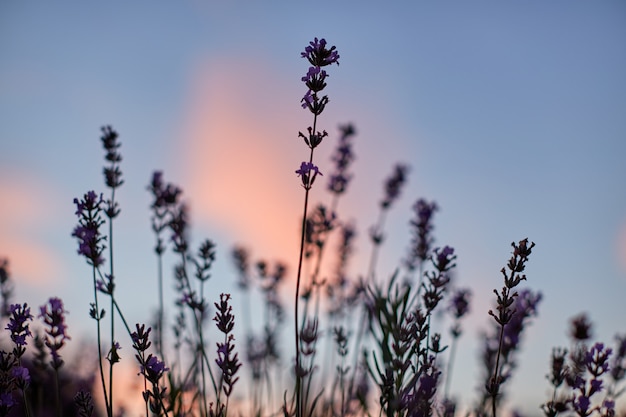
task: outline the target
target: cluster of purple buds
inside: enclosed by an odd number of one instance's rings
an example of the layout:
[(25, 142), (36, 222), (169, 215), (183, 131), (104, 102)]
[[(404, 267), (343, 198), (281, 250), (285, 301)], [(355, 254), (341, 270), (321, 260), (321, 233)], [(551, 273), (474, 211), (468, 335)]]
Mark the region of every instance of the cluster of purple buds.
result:
[(457, 289), (453, 294), (450, 300), (449, 304), (448, 309), (451, 313), (455, 321), (451, 329), (451, 333), (454, 338), (458, 338), (461, 334), (461, 329), (459, 321), (469, 312), (471, 293), (470, 289)]
[(402, 164), (397, 164), (394, 168), (392, 175), (386, 180), (384, 188), (385, 192), (384, 198), (380, 203), (382, 209), (388, 209), (395, 200), (399, 197), (402, 187), (406, 181), (406, 177), (409, 169), (408, 165)]
[(168, 369), (163, 362), (159, 360), (155, 355), (149, 354), (144, 363), (140, 368), (140, 373), (138, 374), (145, 376), (148, 381), (158, 386), (159, 381), (163, 376), (165, 372), (169, 371), (169, 367)]
[(576, 342), (584, 342), (591, 339), (593, 326), (589, 318), (586, 313), (581, 313), (581, 314), (571, 319), (570, 326), (570, 337)]
[(222, 372), (222, 385), (224, 393), (227, 397), (231, 395), (234, 385), (239, 378), (235, 376), (241, 365), (239, 361), (237, 353), (233, 354), (235, 348), (234, 341), (234, 337), (231, 333), (234, 327), (234, 316), (232, 312), (232, 307), (229, 303), (231, 297), (230, 294), (220, 294), (220, 303), (213, 303), (217, 309), (214, 319), (217, 327), (225, 336), (225, 341), (222, 343), (217, 343), (217, 350), (218, 358), (216, 358), (216, 363)]
[(179, 204), (179, 201), (182, 190), (174, 184), (168, 183), (164, 183), (163, 178), (163, 173), (160, 171), (155, 171), (152, 176), (151, 182), (148, 188), (153, 197), (153, 201), (151, 207), (153, 211), (152, 222), (152, 229), (157, 235), (157, 244), (155, 248), (156, 253), (160, 255), (165, 251), (165, 247), (160, 235), (166, 227), (170, 224), (172, 213)]
[(113, 278), (110, 274), (104, 274), (104, 279), (100, 279), (100, 278), (96, 280), (96, 289), (104, 294), (110, 295), (113, 294), (113, 293), (115, 286)]
[(20, 403), (16, 399), (18, 394), (16, 390), (22, 391), (22, 396), (30, 381), (30, 373), (26, 367), (21, 366), (19, 358), (12, 353), (0, 350), (0, 416), (8, 416), (11, 409)]
[(172, 233), (171, 240), (173, 243), (175, 253), (184, 254), (188, 251), (188, 241), (187, 237), (188, 229), (188, 207), (184, 204), (179, 204), (174, 209), (171, 220), (169, 221), (168, 225)]
[[(324, 245), (329, 232), (334, 229), (336, 221), (336, 216), (334, 212), (330, 212), (324, 205), (319, 204), (311, 214), (306, 218), (305, 237), (305, 241), (307, 246), (316, 248), (320, 250)], [(313, 253), (313, 249), (308, 249), (304, 256), (309, 256)]]
[(165, 409), (163, 401), (166, 396), (166, 389), (161, 382), (161, 380), (169, 369), (165, 366), (164, 362), (160, 361), (157, 356), (150, 354), (145, 358), (139, 355), (135, 355), (140, 364), (140, 371), (137, 375), (143, 375), (146, 380), (152, 384), (152, 388), (142, 392), (143, 400), (150, 403), (150, 410), (158, 415)]
[(215, 243), (208, 239), (203, 241), (198, 250), (197, 258), (193, 259), (192, 260), (196, 267), (195, 276), (197, 279), (203, 282), (207, 281), (211, 276), (209, 272), (215, 259)]
[(446, 245), (443, 249), (437, 248), (433, 252), (432, 260), (435, 267), (440, 273), (444, 273), (448, 271), (457, 265), (452, 262), (456, 259), (456, 255), (454, 255), (454, 249)]
[[(113, 190), (123, 185), (122, 174), (118, 164), (122, 161), (122, 157), (118, 150), (121, 145), (118, 141), (118, 133), (113, 130), (111, 126), (105, 126), (101, 128), (102, 132), (101, 141), (106, 152), (105, 159), (110, 165), (104, 167), (105, 185)], [(104, 210), (108, 217), (112, 219), (118, 215), (120, 211), (116, 202), (112, 200), (107, 200), (107, 208)]]
[(102, 134), (101, 141), (106, 152), (105, 159), (111, 163), (111, 167), (105, 167), (104, 171), (106, 184), (110, 188), (116, 188), (122, 185), (123, 181), (121, 178), (121, 173), (117, 164), (122, 161), (122, 157), (118, 150), (121, 145), (117, 140), (119, 135), (111, 126), (105, 126), (101, 128)]
[(312, 355), (316, 353), (316, 344), (318, 337), (318, 321), (315, 317), (314, 319), (308, 319), (305, 324), (302, 328), (300, 335), (301, 345), (301, 351), (304, 356), (308, 356)]
[(152, 194), (154, 199), (152, 204), (152, 208), (167, 209), (176, 205), (181, 194), (182, 190), (172, 183), (163, 183), (163, 173), (160, 171), (154, 171), (151, 182), (148, 189)]
[(423, 295), (424, 307), (429, 311), (433, 311), (442, 299), (448, 283), (450, 282), (449, 271), (457, 265), (454, 262), (456, 255), (454, 255), (454, 249), (446, 245), (443, 249), (438, 248), (434, 250), (431, 259), (436, 270), (426, 274), (428, 281), (424, 286), (425, 291)]
[(146, 331), (145, 328), (145, 324), (140, 324), (136, 323), (136, 331), (131, 333), (131, 338), (133, 342), (133, 348), (139, 352), (143, 352), (147, 350), (151, 345), (151, 341), (150, 343), (149, 337), (151, 330), (150, 326)]
[(78, 254), (84, 256), (89, 264), (97, 267), (103, 264), (104, 260), (102, 254), (105, 248), (103, 242), (106, 238), (100, 234), (99, 228), (104, 222), (101, 217), (102, 206), (103, 202), (102, 195), (98, 196), (94, 191), (90, 191), (84, 195), (82, 200), (74, 199), (77, 209), (76, 214), (80, 221), (73, 231), (72, 236), (77, 238), (79, 243)]
[(302, 162), (300, 169), (296, 170), (295, 173), (302, 178), (302, 186), (307, 190), (311, 188), (318, 174), (319, 175), (323, 175), (319, 170), (317, 166), (310, 162)]
[(32, 334), (29, 328), (29, 321), (32, 321), (33, 317), (30, 312), (30, 306), (29, 308), (26, 302), (22, 305), (18, 304), (12, 304), (9, 310), (10, 314), (8, 323), (5, 329), (11, 331), (11, 339), (14, 343), (15, 347), (13, 350), (15, 357), (19, 359), (24, 353), (26, 349), (25, 347), (27, 344), (26, 337), (32, 337)]
[(40, 312), (39, 317), (43, 318), (44, 322), (47, 326), (46, 330), (45, 345), (49, 348), (52, 358), (51, 365), (55, 370), (60, 368), (64, 362), (60, 357), (58, 352), (70, 338), (67, 334), (67, 328), (65, 322), (65, 315), (67, 312), (64, 308), (62, 300), (55, 297), (49, 299), (48, 303), (40, 307)]
[(355, 130), (351, 123), (340, 127), (341, 134), (338, 145), (332, 157), (332, 160), (335, 164), (335, 171), (330, 177), (328, 187), (329, 191), (337, 195), (343, 194), (346, 190), (348, 184), (352, 177), (348, 172), (349, 166), (355, 158), (352, 149), (351, 137), (355, 135)]
[(409, 222), (413, 230), (413, 237), (409, 255), (405, 264), (410, 271), (414, 270), (420, 262), (424, 262), (429, 256), (434, 239), (431, 234), (433, 228), (432, 219), (434, 213), (439, 209), (435, 202), (428, 202), (424, 199), (420, 199), (415, 202), (413, 209), (416, 217)]
[(315, 38), (305, 49), (301, 54), (302, 57), (307, 59), (311, 65), (308, 70), (306, 75), (301, 79), (305, 84), (308, 90), (301, 101), (303, 109), (308, 109), (316, 115), (321, 114), (329, 100), (327, 96), (319, 97), (319, 93), (326, 87), (326, 80), (328, 73), (321, 68), (330, 65), (334, 63), (338, 64), (339, 55), (334, 45), (328, 49), (326, 40)]
[(231, 254), (236, 268), (238, 272), (238, 285), (240, 289), (244, 290), (248, 289), (250, 283), (249, 280), (249, 254), (247, 249), (241, 246), (237, 246), (232, 250)]
[(612, 353), (612, 349), (606, 347), (601, 343), (596, 343), (586, 352), (584, 362), (585, 360), (586, 370), (591, 374), (592, 378), (588, 381), (582, 376), (577, 376), (574, 388), (579, 392), (572, 397), (572, 406), (574, 411), (581, 417), (586, 417), (596, 410), (603, 416), (613, 416), (615, 403), (608, 398), (599, 406), (591, 408), (591, 398), (594, 394), (602, 392), (603, 388), (603, 381), (599, 378), (609, 371), (609, 358)]
[(494, 288), (494, 292), (497, 296), (497, 314), (490, 310), (489, 314), (494, 318), (496, 322), (502, 326), (506, 325), (511, 319), (515, 312), (511, 306), (517, 296), (517, 292), (511, 292), (521, 281), (526, 280), (526, 275), (519, 274), (525, 270), (525, 265), (535, 245), (533, 241), (529, 246), (527, 238), (522, 240), (517, 244), (513, 243), (511, 244), (514, 249), (512, 255), (507, 264), (507, 268), (511, 271), (508, 274), (505, 268), (500, 269), (504, 279), (504, 286), (500, 294)]

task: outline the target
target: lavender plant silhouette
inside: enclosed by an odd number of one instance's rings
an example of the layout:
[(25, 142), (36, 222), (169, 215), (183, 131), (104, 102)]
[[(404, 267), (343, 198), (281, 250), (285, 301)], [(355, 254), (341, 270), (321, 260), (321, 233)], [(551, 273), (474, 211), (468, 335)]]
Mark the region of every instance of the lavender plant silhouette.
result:
[[(405, 257), (395, 271), (378, 272), (378, 258), (386, 240), (385, 221), (408, 179), (409, 165), (398, 162), (383, 185), (378, 217), (367, 234), (372, 248), (368, 261), (354, 274), (353, 256), (358, 227), (354, 221), (337, 215), (340, 198), (346, 194), (353, 176), (355, 126), (341, 125), (326, 187), (331, 202), (311, 204), (313, 186), (324, 176), (314, 161), (314, 150), (330, 135), (318, 126), (330, 100), (325, 93), (330, 65), (339, 63), (339, 52), (323, 38), (314, 38), (301, 53), (310, 66), (301, 80), (308, 89), (299, 103), (313, 115), (312, 124), (298, 134), (310, 151), (296, 171), (304, 191), (297, 270), (293, 278), (286, 263), (254, 259), (244, 244), (231, 251), (239, 294), (220, 293), (218, 300), (207, 297), (217, 292), (210, 282), (218, 245), (206, 238), (196, 248), (190, 238), (189, 209), (180, 186), (166, 182), (162, 171), (154, 171), (147, 188), (152, 197), (150, 223), (155, 238), (157, 305), (154, 323), (128, 323), (115, 291), (119, 273), (114, 264), (114, 221), (122, 212), (115, 192), (123, 184), (121, 144), (118, 133), (110, 126), (103, 126), (101, 140), (105, 153), (104, 182), (110, 196), (89, 191), (74, 200), (78, 222), (71, 234), (76, 240), (78, 253), (89, 265), (93, 292), (88, 314), (95, 322), (95, 351), (87, 362), (95, 377), (85, 377), (77, 369), (87, 366), (75, 358), (62, 358), (61, 351), (71, 341), (65, 319), (67, 314), (61, 297), (50, 297), (35, 317), (27, 303), (13, 303), (13, 283), (7, 259), (0, 259), (0, 318), (3, 327), (0, 342), (0, 416), (125, 416), (114, 391), (122, 341), (114, 322), (119, 318), (131, 343), (144, 416), (191, 416), (214, 417), (238, 416), (331, 417), (367, 416), (412, 417), (468, 415), (478, 417), (503, 415), (505, 398), (515, 393), (507, 389), (516, 371), (525, 330), (538, 317), (542, 294), (522, 285), (534, 244), (526, 238), (512, 244), (512, 255), (501, 272), (504, 282), (492, 309), (483, 313), (490, 327), (482, 336), (482, 372), (474, 404), (458, 404), (451, 389), (456, 357), (474, 292), (453, 280), (457, 257), (454, 247), (436, 245), (434, 215), (440, 209), (438, 203), (419, 197), (413, 207), (415, 217), (408, 222), (412, 235)], [(616, 404), (626, 390), (626, 335), (617, 333), (614, 348), (600, 342), (591, 342), (593, 326), (586, 314), (572, 318), (571, 345), (545, 351), (551, 362), (547, 377), (551, 392), (549, 399), (537, 407), (547, 416), (612, 417), (620, 413)], [(250, 308), (256, 293), (263, 307), (262, 330), (253, 328)], [(295, 281), (295, 295), (290, 305), (281, 298), (281, 288), (289, 277)], [(177, 260), (171, 281), (163, 269), (166, 255)], [(165, 286), (173, 286), (176, 296), (174, 306), (165, 306)], [(436, 314), (450, 319), (449, 338), (438, 326)], [(241, 313), (232, 309), (234, 297), (243, 298)], [(244, 326), (245, 341), (235, 340), (237, 326)], [(286, 321), (293, 312), (293, 334), (286, 334)], [(211, 341), (211, 320), (219, 337)], [(211, 305), (216, 311), (209, 321)], [(292, 336), (294, 343), (281, 343)]]

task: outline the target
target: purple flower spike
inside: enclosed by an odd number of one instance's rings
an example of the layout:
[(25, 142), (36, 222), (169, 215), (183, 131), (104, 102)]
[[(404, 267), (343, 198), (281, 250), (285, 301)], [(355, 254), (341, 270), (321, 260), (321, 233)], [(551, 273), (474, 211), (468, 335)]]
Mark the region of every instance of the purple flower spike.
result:
[(72, 236), (77, 238), (79, 246), (78, 250), (78, 254), (84, 256), (89, 264), (97, 267), (101, 265), (104, 261), (101, 255), (105, 248), (102, 242), (105, 238), (100, 235), (99, 228), (104, 222), (101, 217), (102, 206), (103, 202), (102, 195), (98, 196), (94, 191), (90, 191), (84, 195), (82, 200), (74, 199), (77, 209), (76, 214), (79, 218), (79, 222), (72, 233)]
[(49, 348), (52, 358), (51, 364), (54, 369), (59, 369), (64, 363), (58, 352), (65, 344), (66, 341), (71, 339), (67, 334), (67, 327), (65, 323), (65, 315), (67, 312), (64, 308), (62, 300), (54, 297), (49, 299), (48, 304), (40, 307), (40, 312), (39, 317), (43, 318), (47, 327), (46, 330), (45, 344)]
[(594, 377), (598, 377), (608, 371), (609, 367), (608, 359), (612, 353), (612, 348), (605, 348), (604, 343), (597, 343), (585, 354), (585, 361), (587, 369)]
[(435, 267), (438, 271), (444, 272), (450, 269), (455, 266), (452, 262), (456, 259), (453, 247), (446, 246), (442, 249), (438, 248), (434, 250), (433, 262)]
[(471, 291), (468, 289), (458, 289), (453, 295), (450, 301), (450, 306), (449, 308), (455, 318), (459, 319), (469, 312), (469, 300), (471, 296)]
[(26, 302), (22, 305), (18, 304), (12, 304), (10, 307), (10, 314), (9, 321), (5, 329), (11, 332), (11, 338), (16, 346), (13, 350), (17, 358), (21, 357), (25, 351), (25, 346), (27, 345), (26, 338), (28, 336), (33, 336), (30, 330), (28, 321), (32, 321), (33, 317), (30, 312), (30, 306), (29, 308)]
[(301, 53), (301, 57), (305, 58), (309, 61), (311, 65), (319, 67), (330, 65), (334, 63), (339, 64), (338, 60), (340, 57), (334, 45), (329, 49), (326, 48), (327, 43), (325, 39), (320, 39), (319, 41), (317, 37), (305, 48), (305, 51)]
[(384, 199), (380, 203), (382, 209), (388, 209), (394, 201), (398, 199), (400, 194), (401, 189), (406, 181), (408, 170), (408, 165), (402, 164), (397, 164), (394, 168), (392, 175), (386, 180), (385, 187), (385, 195)]

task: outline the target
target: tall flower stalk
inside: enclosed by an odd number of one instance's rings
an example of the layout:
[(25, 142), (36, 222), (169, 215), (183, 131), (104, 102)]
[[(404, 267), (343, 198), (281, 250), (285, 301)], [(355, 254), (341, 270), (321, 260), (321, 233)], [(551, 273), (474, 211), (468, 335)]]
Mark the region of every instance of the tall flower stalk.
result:
[(105, 314), (105, 310), (99, 308), (98, 295), (99, 284), (97, 279), (98, 267), (104, 263), (102, 255), (105, 248), (104, 243), (105, 237), (100, 234), (100, 227), (104, 222), (101, 215), (103, 203), (102, 195), (98, 196), (93, 190), (85, 194), (81, 200), (75, 198), (74, 203), (77, 207), (76, 214), (80, 219), (71, 236), (77, 237), (79, 246), (78, 254), (84, 257), (88, 264), (92, 266), (92, 273), (94, 300), (91, 304), (90, 315), (96, 321), (97, 327), (98, 362), (106, 410), (107, 410), (107, 417), (112, 417), (112, 406), (106, 386), (104, 375), (102, 350), (101, 341), (102, 334), (101, 321)]
[(519, 294), (513, 289), (519, 285), (521, 281), (526, 280), (526, 274), (521, 274), (525, 269), (525, 265), (535, 245), (533, 241), (529, 244), (528, 239), (522, 239), (518, 244), (512, 243), (513, 253), (506, 267), (501, 269), (504, 280), (504, 285), (500, 293), (494, 289), (497, 299), (497, 314), (490, 310), (489, 313), (500, 326), (498, 350), (492, 376), (486, 387), (488, 393), (492, 399), (492, 411), (493, 417), (496, 417), (497, 405), (497, 399), (503, 379), (500, 373), (500, 361), (503, 349), (505, 334), (505, 326), (510, 323), (516, 313), (521, 314), (521, 312), (517, 312), (514, 304)]
[(318, 146), (327, 135), (326, 131), (318, 132), (317, 127), (317, 118), (324, 110), (329, 101), (328, 96), (320, 94), (326, 86), (327, 72), (322, 68), (338, 62), (339, 56), (335, 46), (328, 48), (326, 40), (315, 38), (305, 49), (300, 56), (307, 59), (310, 65), (306, 75), (301, 79), (308, 89), (301, 101), (302, 109), (308, 109), (313, 115), (313, 124), (307, 128), (307, 134), (298, 132), (310, 150), (308, 162), (304, 161), (296, 172), (301, 178), (305, 193), (301, 232), (301, 237), (295, 297), (295, 338), (296, 360), (295, 368), (296, 384), (296, 417), (303, 416), (302, 385), (303, 370), (301, 364), (298, 306), (305, 243), (307, 215), (309, 193), (317, 175), (322, 175), (317, 166), (313, 164), (314, 149)]
[(109, 126), (102, 127), (102, 134), (101, 141), (106, 152), (105, 159), (108, 164), (103, 170), (106, 185), (111, 191), (110, 198), (106, 200), (104, 212), (108, 218), (109, 230), (108, 236), (109, 238), (109, 274), (105, 277), (107, 281), (107, 291), (110, 297), (110, 340), (111, 346), (108, 357), (109, 363), (109, 399), (112, 412), (113, 398), (113, 366), (119, 359), (116, 352), (115, 331), (115, 304), (114, 291), (115, 287), (113, 239), (113, 220), (119, 215), (120, 210), (115, 199), (116, 189), (123, 184), (122, 175), (119, 165), (122, 160), (122, 157), (118, 150), (121, 145), (118, 141), (118, 133)]

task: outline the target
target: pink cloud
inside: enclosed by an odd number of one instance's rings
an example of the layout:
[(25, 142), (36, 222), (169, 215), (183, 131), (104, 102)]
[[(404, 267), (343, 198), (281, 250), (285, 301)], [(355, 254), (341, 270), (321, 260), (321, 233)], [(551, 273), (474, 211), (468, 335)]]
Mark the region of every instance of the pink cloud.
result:
[[(293, 277), (298, 257), (300, 221), (303, 208), (304, 191), (295, 172), (303, 160), (308, 160), (310, 150), (298, 136), (298, 131), (305, 131), (312, 121), (311, 113), (300, 108), (299, 101), (306, 89), (299, 81), (299, 76), (257, 58), (225, 57), (200, 65), (192, 77), (183, 137), (184, 187), (190, 199), (193, 219), (252, 249), (254, 257), (283, 260), (290, 265)], [(353, 171), (357, 174), (350, 193), (341, 200), (339, 214), (363, 217), (358, 222), (361, 252), (357, 256), (361, 258), (369, 257), (370, 247), (366, 230), (376, 219), (382, 183), (396, 157), (388, 152), (382, 152), (381, 132), (369, 129), (368, 134), (358, 135), (355, 144), (358, 157)], [(331, 171), (330, 155), (335, 147), (339, 124), (352, 120), (336, 119), (337, 115), (360, 114), (366, 127), (376, 120), (382, 124), (383, 115), (373, 115), (358, 102), (340, 103), (332, 101), (329, 111), (321, 116), (317, 129), (328, 131), (329, 136), (315, 152), (314, 161), (326, 175)], [(324, 190), (328, 175), (319, 178), (311, 193), (310, 209), (319, 202), (330, 202), (330, 195)], [(367, 259), (355, 259), (353, 264), (367, 265)], [(332, 268), (334, 260), (326, 259), (325, 264)], [(357, 273), (365, 273), (364, 268), (357, 268)], [(254, 75), (250, 77), (250, 68), (254, 68)], [(393, 268), (383, 275), (392, 273)]]
[[(62, 276), (63, 266), (53, 248), (43, 241), (43, 233), (53, 222), (53, 208), (48, 202), (54, 201), (50, 191), (52, 187), (44, 186), (22, 173), (6, 172), (1, 176), (0, 185), (0, 194), (3, 200), (2, 215), (0, 219), (0, 257), (9, 259), (9, 268), (12, 278), (21, 285), (25, 284), (32, 287), (50, 287), (54, 285), (57, 277)], [(40, 202), (47, 201), (45, 205)]]
[(185, 135), (187, 140), (185, 187), (191, 197), (193, 216), (203, 223), (226, 233), (236, 241), (260, 250), (259, 255), (292, 262), (297, 257), (299, 220), (303, 202), (304, 192), (295, 173), (302, 160), (308, 158), (308, 148), (297, 136), (298, 130), (304, 130), (306, 120), (299, 125), (293, 116), (305, 112), (298, 108), (298, 91), (284, 91), (285, 82), (277, 72), (256, 63), (255, 77), (249, 77), (250, 62), (221, 62), (200, 68), (193, 81), (190, 114)]

